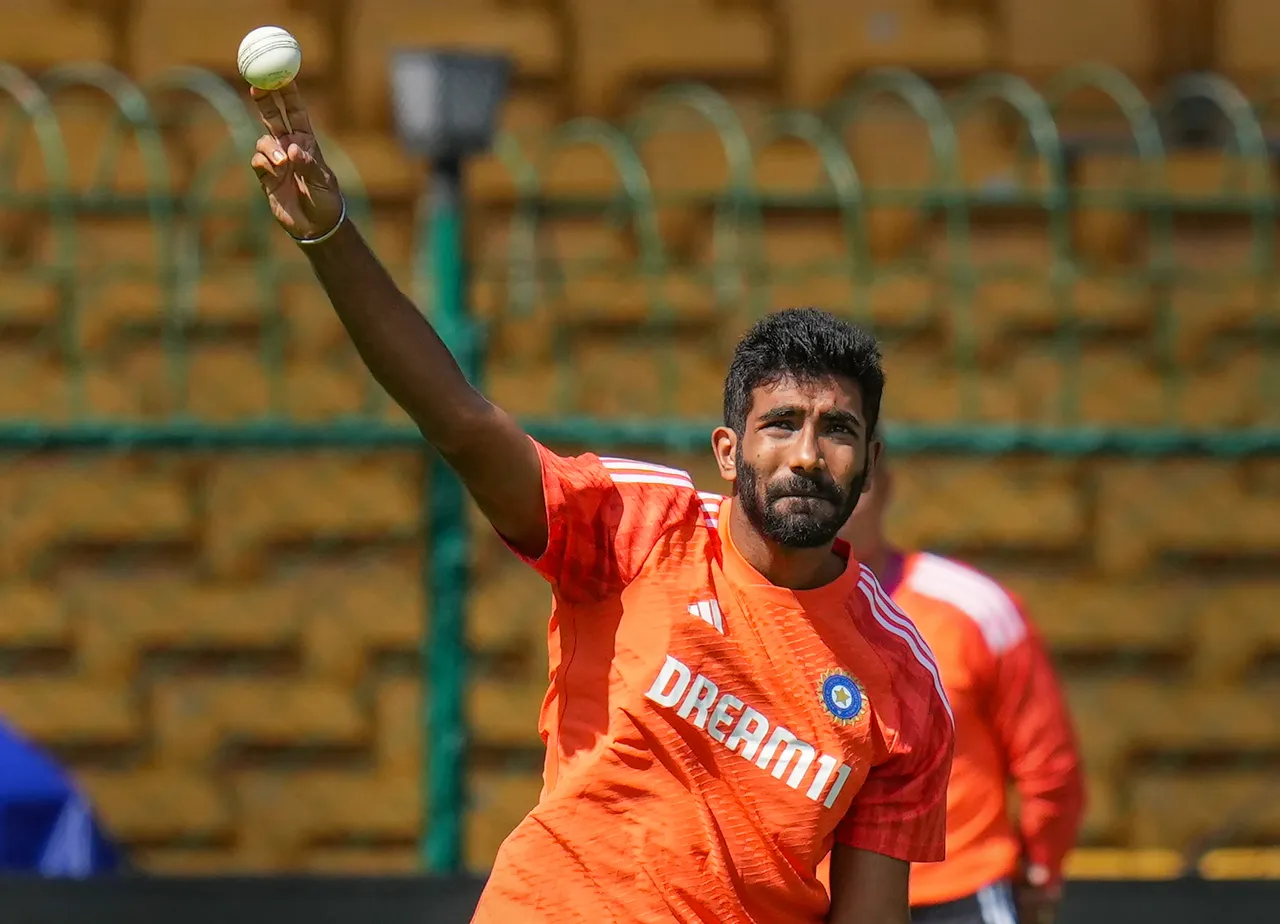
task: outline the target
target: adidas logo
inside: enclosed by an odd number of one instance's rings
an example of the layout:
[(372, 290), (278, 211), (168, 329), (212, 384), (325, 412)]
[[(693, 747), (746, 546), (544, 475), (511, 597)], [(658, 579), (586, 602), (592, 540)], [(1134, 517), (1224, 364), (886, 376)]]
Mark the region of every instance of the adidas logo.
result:
[(689, 614), (702, 620), (723, 635), (724, 633), (723, 615), (718, 600), (701, 601), (689, 605), (688, 610)]

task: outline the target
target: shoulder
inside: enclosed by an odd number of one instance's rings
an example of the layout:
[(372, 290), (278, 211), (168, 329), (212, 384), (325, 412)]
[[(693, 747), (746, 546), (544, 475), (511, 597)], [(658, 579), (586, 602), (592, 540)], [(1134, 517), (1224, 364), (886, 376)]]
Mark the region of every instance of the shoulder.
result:
[(993, 655), (999, 656), (1017, 646), (1026, 638), (1028, 629), (1020, 603), (1015, 596), (989, 575), (960, 562), (930, 553), (920, 553), (914, 557), (903, 583), (904, 588), (914, 594), (945, 604), (972, 623)]
[(861, 571), (858, 584), (859, 600), (855, 601), (862, 634), (876, 649), (888, 670), (895, 696), (906, 705), (917, 704), (927, 707), (933, 700), (939, 702), (950, 716), (951, 708), (934, 654), (913, 622), (893, 601), (869, 568), (859, 564)]
[(695, 525), (713, 529), (717, 526), (720, 504), (723, 498), (718, 494), (698, 491), (690, 474), (682, 469), (645, 461), (611, 456), (590, 456), (599, 467), (600, 473), (616, 491), (624, 506), (632, 508), (634, 514), (649, 519), (651, 527), (661, 528), (692, 518)]

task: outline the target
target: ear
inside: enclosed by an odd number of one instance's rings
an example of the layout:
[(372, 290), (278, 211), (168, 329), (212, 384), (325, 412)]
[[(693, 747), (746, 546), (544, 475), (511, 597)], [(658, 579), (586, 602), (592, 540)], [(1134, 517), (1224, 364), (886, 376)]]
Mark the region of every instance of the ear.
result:
[(728, 427), (721, 426), (716, 428), (712, 434), (712, 449), (721, 478), (731, 483), (736, 481), (736, 453), (738, 437), (734, 430)]
[(888, 478), (888, 467), (882, 464), (882, 456), (883, 444), (880, 438), (874, 437), (868, 442), (868, 449), (867, 476), (862, 487), (862, 493), (867, 494), (875, 487), (883, 489), (880, 493), (886, 493), (889, 487)]

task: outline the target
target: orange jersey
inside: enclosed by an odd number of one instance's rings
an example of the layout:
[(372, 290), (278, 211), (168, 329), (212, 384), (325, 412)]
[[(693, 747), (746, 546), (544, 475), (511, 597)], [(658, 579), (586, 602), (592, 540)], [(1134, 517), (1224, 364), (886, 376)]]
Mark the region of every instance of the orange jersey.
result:
[[(970, 895), (991, 882), (1017, 874), (1021, 862), (1043, 865), (1056, 880), (1075, 839), (1083, 812), (1083, 785), (1071, 720), (1048, 655), (1017, 600), (993, 579), (965, 565), (932, 554), (918, 553), (906, 556), (893, 600), (915, 623), (935, 653), (954, 713), (956, 746), (947, 802), (946, 861), (912, 867), (911, 894), (912, 904), (934, 904)], [(1017, 827), (1010, 818), (1006, 786), (1011, 780), (1020, 796)]]
[(836, 841), (913, 862), (939, 859), (943, 854), (945, 796), (954, 733), (940, 677), (927, 647), (866, 569), (850, 557), (841, 578), (821, 588), (798, 592), (772, 585), (739, 554), (728, 535), (730, 500), (698, 493), (686, 472), (589, 454), (569, 460), (540, 447), (550, 538), (543, 556), (530, 563), (553, 585), (554, 607), (550, 625), (550, 686), (539, 723), (547, 747), (542, 798), (501, 847), (473, 920), (485, 924), (540, 922), (772, 922), (824, 922), (829, 902), (815, 869)]

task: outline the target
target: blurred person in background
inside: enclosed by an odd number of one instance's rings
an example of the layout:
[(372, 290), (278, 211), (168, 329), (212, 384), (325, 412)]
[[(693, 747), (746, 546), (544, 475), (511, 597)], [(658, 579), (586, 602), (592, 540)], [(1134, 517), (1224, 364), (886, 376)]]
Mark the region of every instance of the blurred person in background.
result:
[[(913, 922), (948, 924), (1050, 924), (1060, 899), (1063, 861), (1076, 840), (1085, 804), (1080, 762), (1069, 712), (1048, 654), (1018, 600), (991, 577), (961, 563), (925, 552), (898, 549), (886, 538), (885, 517), (892, 493), (892, 471), (885, 451), (873, 475), (871, 487), (841, 531), (857, 558), (875, 572), (883, 588), (911, 619), (933, 650), (954, 712), (956, 739), (947, 803), (946, 860), (912, 866), (910, 888)], [(1007, 796), (1010, 782), (1018, 794), (1017, 820), (1012, 819)]]
[(120, 871), (122, 864), (120, 851), (104, 831), (87, 801), (60, 767), (45, 753), (0, 721), (0, 873), (77, 878)]

